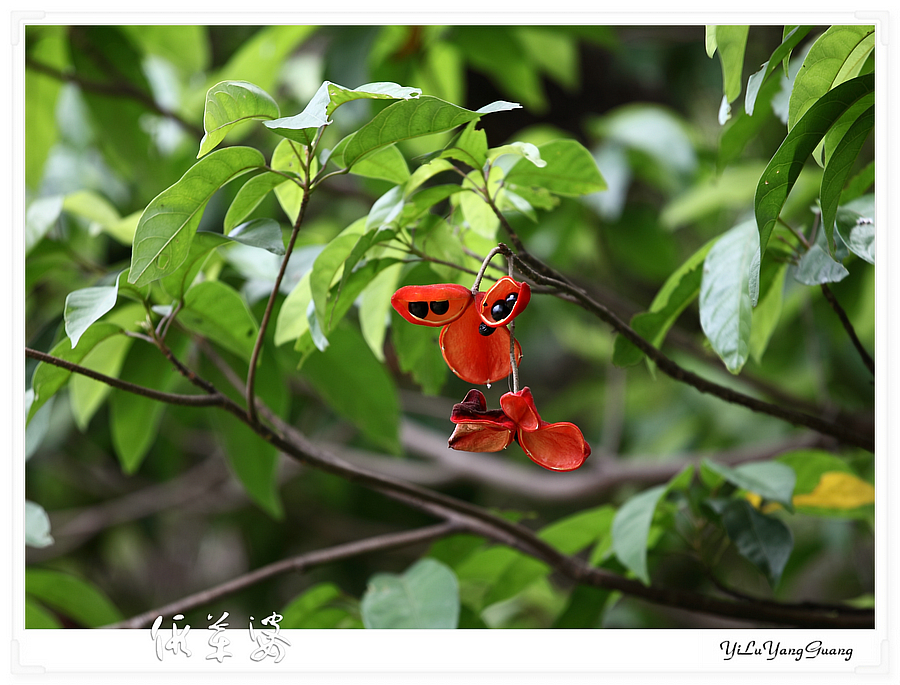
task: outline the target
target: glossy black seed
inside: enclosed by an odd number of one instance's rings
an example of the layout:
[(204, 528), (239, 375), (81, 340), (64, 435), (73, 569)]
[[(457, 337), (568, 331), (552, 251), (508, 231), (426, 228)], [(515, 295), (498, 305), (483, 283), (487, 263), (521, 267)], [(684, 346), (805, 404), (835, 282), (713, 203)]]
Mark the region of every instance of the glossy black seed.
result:
[(499, 300), (491, 307), (491, 316), (495, 321), (499, 321), (509, 316), (511, 310), (505, 301)]
[(506, 303), (511, 309), (517, 300), (517, 293), (513, 292), (508, 295), (505, 300)]
[(449, 303), (448, 299), (443, 301), (430, 301), (430, 308), (433, 313), (437, 315), (442, 315), (446, 313), (449, 309)]
[(483, 336), (489, 336), (494, 333), (496, 329), (488, 326), (483, 322), (479, 324), (479, 333)]
[(411, 315), (420, 319), (424, 319), (428, 314), (428, 303), (423, 301), (417, 301), (408, 303), (408, 309)]

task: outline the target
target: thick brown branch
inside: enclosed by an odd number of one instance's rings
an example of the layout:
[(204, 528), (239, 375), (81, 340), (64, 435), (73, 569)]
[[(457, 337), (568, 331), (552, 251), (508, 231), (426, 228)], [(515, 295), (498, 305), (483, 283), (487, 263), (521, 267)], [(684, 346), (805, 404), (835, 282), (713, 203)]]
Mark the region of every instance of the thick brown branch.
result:
[(158, 616), (167, 616), (188, 611), (244, 589), (269, 578), (292, 571), (303, 572), (313, 567), (377, 551), (385, 551), (441, 538), (458, 531), (459, 527), (452, 523), (442, 523), (419, 529), (388, 534), (311, 552), (275, 562), (221, 584), (119, 622), (104, 627), (107, 628), (139, 628), (149, 624)]

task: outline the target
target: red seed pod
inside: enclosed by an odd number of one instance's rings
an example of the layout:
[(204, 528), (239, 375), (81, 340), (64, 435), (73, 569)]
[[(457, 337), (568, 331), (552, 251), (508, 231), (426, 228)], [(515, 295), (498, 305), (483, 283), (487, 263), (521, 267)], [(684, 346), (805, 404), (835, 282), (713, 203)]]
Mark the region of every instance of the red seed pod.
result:
[(519, 313), (524, 310), (530, 300), (530, 286), (524, 282), (518, 282), (509, 276), (505, 276), (500, 279), (487, 291), (478, 309), (478, 313), (483, 323), (488, 326), (494, 328), (510, 323)]
[(404, 319), (414, 324), (436, 327), (443, 326), (460, 318), (473, 301), (472, 293), (468, 288), (457, 284), (435, 284), (433, 285), (412, 285), (403, 287), (396, 291), (391, 299), (392, 306)]

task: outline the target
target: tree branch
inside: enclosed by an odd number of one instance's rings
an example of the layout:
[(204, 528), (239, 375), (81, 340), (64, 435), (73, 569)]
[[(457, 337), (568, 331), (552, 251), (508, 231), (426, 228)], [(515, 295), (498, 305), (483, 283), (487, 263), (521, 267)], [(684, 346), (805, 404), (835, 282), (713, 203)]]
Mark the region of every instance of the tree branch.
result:
[(844, 310), (837, 301), (833, 293), (824, 282), (821, 286), (823, 294), (837, 315), (864, 363), (871, 373), (875, 375), (875, 365), (874, 361), (860, 341), (853, 326)]
[(661, 371), (675, 380), (690, 385), (701, 392), (713, 395), (725, 401), (743, 406), (756, 412), (766, 414), (793, 424), (806, 427), (844, 442), (874, 452), (874, 437), (861, 435), (838, 424), (795, 410), (760, 400), (705, 379), (683, 368), (638, 334), (628, 325), (603, 305), (591, 298), (589, 294), (571, 283), (564, 277), (528, 253), (502, 213), (491, 201), (492, 208), (520, 252), (515, 254), (507, 248), (507, 252), (513, 256), (520, 270), (537, 283), (553, 286), (559, 291), (570, 295), (577, 304), (611, 326), (620, 334), (631, 342), (656, 364)]
[[(583, 559), (563, 554), (526, 527), (500, 517), (476, 505), (364, 469), (340, 459), (310, 441), (298, 431), (275, 415), (270, 417), (282, 434), (257, 421), (251, 421), (246, 411), (226, 396), (219, 394), (218, 405), (246, 424), (263, 439), (298, 461), (380, 493), (441, 519), (457, 528), (513, 548), (546, 563), (558, 573), (574, 582), (622, 592), (656, 603), (688, 610), (767, 623), (812, 627), (870, 628), (874, 626), (874, 611), (825, 612), (786, 604), (759, 605), (755, 603), (722, 600), (692, 592), (644, 585), (638, 581), (630, 580), (606, 570), (592, 567)], [(93, 378), (127, 391), (146, 390), (51, 356), (42, 354), (41, 360)], [(153, 391), (156, 399), (164, 402), (166, 394)]]
[(150, 623), (158, 616), (168, 616), (193, 609), (244, 589), (269, 578), (292, 571), (303, 572), (310, 568), (376, 551), (385, 551), (418, 543), (432, 541), (459, 531), (460, 527), (453, 523), (442, 523), (414, 530), (388, 534), (302, 554), (267, 565), (214, 587), (180, 599), (158, 608), (150, 610), (126, 620), (105, 626), (103, 628), (139, 628)]

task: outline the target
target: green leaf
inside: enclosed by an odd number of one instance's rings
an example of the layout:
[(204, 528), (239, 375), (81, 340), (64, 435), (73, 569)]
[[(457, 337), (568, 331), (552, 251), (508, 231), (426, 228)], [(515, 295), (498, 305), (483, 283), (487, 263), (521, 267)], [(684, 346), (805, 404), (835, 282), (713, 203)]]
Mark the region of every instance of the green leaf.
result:
[(605, 190), (607, 186), (599, 171), (592, 155), (583, 145), (573, 140), (555, 140), (539, 146), (540, 158), (546, 162), (546, 166), (538, 167), (533, 164), (520, 161), (509, 171), (505, 180), (515, 192), (517, 186), (540, 187), (558, 195), (569, 196), (577, 196)]
[[(714, 238), (703, 246), (671, 274), (653, 300), (648, 311), (635, 315), (631, 321), (631, 327), (640, 335), (659, 349), (668, 331), (681, 313), (699, 294), (703, 272), (701, 268), (708, 253), (718, 238)], [(615, 340), (613, 363), (624, 368), (639, 363), (644, 357), (644, 353), (626, 338), (620, 335)]]
[(185, 294), (184, 306), (177, 319), (188, 329), (204, 337), (241, 357), (246, 361), (250, 359), (258, 330), (258, 326), (245, 302), (238, 292), (223, 282), (215, 281), (205, 281), (192, 286)]
[[(110, 432), (113, 446), (124, 474), (132, 474), (137, 471), (158, 435), (158, 430), (166, 405), (162, 402), (120, 389), (114, 389), (110, 398)], [(180, 377), (166, 357), (156, 351), (148, 351), (143, 347), (133, 346), (122, 367), (120, 378), (138, 385), (171, 392)], [(186, 336), (176, 335), (175, 331), (170, 331), (165, 341), (178, 359), (189, 341)]]
[[(291, 141), (286, 139), (281, 141), (276, 147), (272, 155), (271, 167), (276, 170), (286, 172), (299, 178), (304, 178), (306, 174), (306, 163), (308, 148), (302, 146), (298, 151)], [(276, 198), (292, 225), (296, 222), (302, 202), (304, 191), (297, 183), (291, 181), (276, 185), (275, 190)], [(310, 174), (314, 176), (317, 170), (317, 162), (314, 158), (310, 165)]]
[(25, 609), (25, 627), (32, 630), (36, 629), (40, 630), (47, 629), (60, 629), (63, 627), (55, 615), (38, 602), (26, 594), (24, 601)]
[(47, 569), (25, 568), (25, 593), (30, 596), (86, 628), (95, 628), (122, 620), (122, 615), (105, 594), (89, 582), (67, 573)]
[(788, 264), (773, 264), (775, 273), (769, 286), (761, 297), (752, 314), (752, 322), (749, 343), (750, 354), (757, 363), (761, 363), (762, 357), (780, 318), (782, 306), (785, 276), (788, 268)]
[(26, 210), (25, 223), (25, 251), (26, 255), (40, 242), (58, 220), (64, 203), (64, 197), (60, 195), (37, 198), (29, 204)]
[(796, 474), (793, 502), (798, 512), (822, 517), (867, 520), (871, 517), (875, 492), (871, 484), (859, 478), (845, 461), (835, 455), (821, 450), (807, 449), (789, 452), (778, 456), (777, 461), (792, 468)]
[[(25, 434), (25, 461), (31, 458), (39, 447), (50, 427), (50, 422), (51, 414), (54, 402), (52, 396), (34, 415), (27, 424)], [(34, 398), (34, 390), (30, 388), (26, 390), (25, 399), (25, 416), (29, 418)]]
[(673, 490), (683, 490), (687, 488), (693, 476), (693, 466), (690, 465), (674, 476), (667, 484), (653, 487), (632, 497), (622, 505), (616, 513), (612, 523), (612, 537), (613, 549), (619, 560), (643, 582), (649, 585), (650, 581), (647, 565), (647, 549), (651, 526), (657, 506), (667, 493)]
[(542, 529), (538, 534), (540, 538), (552, 545), (565, 554), (575, 554), (583, 550), (608, 534), (616, 514), (615, 508), (609, 505), (597, 507), (582, 511), (550, 524)]
[(360, 605), (364, 626), (369, 629), (397, 628), (436, 629), (457, 628), (460, 608), (458, 582), (452, 570), (434, 559), (425, 558), (419, 560), (402, 575), (377, 574), (370, 579)]
[(812, 107), (830, 90), (843, 83), (858, 76), (868, 56), (874, 48), (874, 26), (858, 25), (844, 25), (829, 27), (816, 41), (808, 52), (794, 81), (789, 104), (788, 123), (788, 131), (792, 130), (799, 122), (806, 112)]
[[(475, 192), (474, 188), (479, 187), (484, 182), (480, 171), (474, 171), (469, 173), (462, 183), (463, 192), (452, 196), (452, 202), (458, 206), (462, 211), (467, 227), (479, 236), (493, 242), (500, 224), (499, 219), (480, 193)], [(493, 195), (502, 178), (502, 172), (498, 167), (491, 168), (488, 184), (488, 192)]]
[(314, 140), (318, 129), (332, 123), (330, 117), (337, 107), (347, 102), (359, 99), (417, 99), (421, 93), (420, 89), (400, 86), (394, 83), (386, 82), (369, 83), (355, 89), (351, 89), (326, 81), (319, 88), (304, 110), (296, 115), (265, 122), (264, 125), (283, 137), (299, 142), (304, 145), (310, 145)]
[[(758, 138), (766, 124), (773, 118), (774, 114), (772, 107), (773, 98), (779, 93), (781, 85), (778, 79), (770, 79), (760, 86), (758, 90), (753, 89), (754, 101), (745, 105), (745, 112), (734, 118), (729, 126), (723, 132), (719, 142), (719, 154), (717, 160), (717, 170), (720, 174), (734, 161), (740, 158), (747, 144)], [(751, 87), (748, 85), (748, 99), (751, 94)]]
[(173, 273), (184, 261), (190, 252), (190, 246), (206, 205), (217, 190), (231, 179), (264, 165), (264, 159), (259, 151), (246, 147), (229, 147), (210, 154), (193, 165), (178, 182), (158, 195), (145, 209), (135, 233), (129, 282), (141, 286)]
[(183, 298), (185, 293), (190, 287), (212, 251), (219, 246), (228, 243), (228, 239), (221, 234), (203, 231), (196, 234), (192, 242), (187, 256), (178, 269), (161, 279), (160, 284), (165, 293), (174, 299), (179, 301)]
[(791, 130), (769, 163), (758, 183), (755, 198), (755, 211), (757, 224), (759, 228), (761, 254), (764, 254), (768, 241), (788, 194), (800, 173), (806, 160), (822, 138), (843, 113), (859, 100), (874, 91), (874, 76), (869, 74), (857, 77), (832, 89), (811, 106)]
[(383, 270), (365, 287), (361, 294), (359, 310), (359, 320), (361, 332), (369, 348), (378, 360), (383, 363), (385, 359), (384, 352), (384, 343), (391, 310), (390, 297), (397, 288), (403, 264), (398, 263)]
[(875, 256), (875, 246), (874, 195), (869, 194), (856, 199), (839, 208), (837, 212), (836, 227), (841, 238), (849, 250), (870, 264), (874, 264)]
[(393, 453), (399, 453), (400, 447), (398, 432), (400, 412), (396, 386), (386, 368), (376, 359), (358, 331), (348, 324), (344, 323), (331, 332), (327, 349), (314, 353), (301, 369), (301, 373), (312, 385), (320, 397), (337, 413), (357, 425), (369, 439)]
[[(448, 130), (477, 119), (487, 112), (474, 112), (430, 96), (422, 96), (415, 99), (394, 103), (383, 110), (367, 124), (339, 144), (342, 166), (351, 167), (367, 155), (382, 147), (404, 140)], [(503, 111), (517, 106), (510, 103), (505, 103), (490, 111)], [(333, 155), (337, 153), (337, 147)]]
[(820, 197), (822, 212), (822, 225), (828, 241), (829, 250), (834, 254), (834, 239), (833, 234), (835, 219), (843, 188), (864, 143), (874, 128), (875, 120), (875, 110), (874, 105), (866, 110), (851, 126), (835, 148), (825, 167), (822, 179)]
[[(723, 77), (723, 90), (725, 103), (731, 103), (740, 95), (742, 82), (744, 57), (749, 30), (749, 26), (743, 25), (716, 25), (715, 30), (715, 39), (716, 49), (719, 55)], [(720, 124), (724, 122), (720, 118)]]
[(335, 584), (325, 582), (314, 585), (292, 600), (281, 612), (283, 619), (278, 626), (283, 629), (328, 629), (344, 627), (350, 627), (354, 621), (349, 609), (350, 601)]
[(285, 251), (284, 239), (281, 227), (278, 222), (272, 219), (255, 219), (237, 226), (226, 237), (231, 240), (250, 246), (260, 248), (279, 256), (284, 255)]
[(556, 619), (551, 627), (555, 629), (588, 629), (600, 627), (604, 612), (610, 599), (613, 594), (610, 590), (583, 585), (577, 585), (572, 591), (565, 609)]
[(536, 145), (526, 142), (516, 141), (512, 143), (488, 150), (487, 160), (494, 162), (501, 157), (505, 155), (510, 155), (524, 158), (539, 168), (545, 167), (547, 163), (541, 158), (540, 151)]
[(838, 282), (844, 279), (850, 272), (839, 262), (834, 260), (820, 244), (814, 244), (800, 259), (794, 275), (795, 280), (806, 285), (820, 285), (825, 283)]
[[(86, 430), (90, 420), (106, 399), (112, 389), (109, 385), (77, 373), (70, 381), (70, 405), (75, 422), (82, 432)], [(122, 336), (114, 336), (101, 341), (82, 358), (81, 365), (111, 377), (117, 377), (127, 354), (133, 342), (133, 338)]]
[(740, 554), (750, 561), (765, 574), (773, 587), (777, 586), (793, 547), (793, 537), (790, 530), (782, 521), (758, 512), (746, 499), (731, 500), (722, 512), (722, 521), (729, 538), (734, 542)]
[(411, 177), (405, 157), (395, 145), (390, 145), (358, 162), (353, 166), (350, 173), (360, 176), (384, 180), (398, 184), (405, 184)]
[(223, 81), (210, 88), (207, 93), (203, 120), (205, 134), (202, 138), (197, 158), (201, 158), (215, 148), (235, 125), (243, 121), (265, 119), (276, 119), (281, 116), (278, 105), (271, 96), (255, 84), (244, 81)]
[(229, 233), (233, 228), (245, 220), (254, 209), (260, 204), (267, 194), (281, 184), (285, 184), (296, 187), (296, 185), (287, 180), (283, 174), (272, 171), (266, 171), (247, 180), (239, 190), (227, 211), (223, 224), (224, 233)]
[(112, 204), (97, 192), (90, 190), (83, 189), (66, 195), (63, 204), (63, 210), (70, 214), (76, 215), (89, 221), (91, 234), (97, 232), (103, 228), (117, 224), (121, 218), (118, 212)]
[(737, 487), (756, 494), (764, 499), (780, 503), (788, 509), (792, 511), (792, 497), (796, 481), (796, 476), (793, 470), (789, 467), (776, 461), (754, 462), (743, 464), (736, 467), (731, 467), (708, 460), (704, 460), (704, 466)]
[(311, 302), (310, 279), (311, 271), (307, 271), (288, 295), (280, 308), (276, 321), (275, 340), (275, 345), (279, 346), (289, 341), (297, 339), (309, 330), (306, 312)]
[(344, 263), (351, 253), (359, 240), (363, 226), (355, 222), (326, 246), (315, 260), (310, 275), (309, 286), (317, 317), (322, 324), (327, 321), (326, 314), (328, 310), (330, 289), (332, 285), (341, 275)]
[[(60, 341), (50, 352), (51, 355), (79, 365), (87, 354), (103, 341), (111, 336), (121, 333), (121, 327), (110, 323), (98, 323), (91, 327), (80, 337), (78, 345), (72, 349), (68, 339)], [(31, 405), (28, 418), (30, 420), (40, 408), (45, 403), (68, 382), (71, 372), (67, 370), (41, 361), (36, 368), (32, 380), (32, 388), (34, 392), (34, 399)]]
[(759, 71), (749, 77), (745, 99), (745, 110), (748, 116), (752, 116), (755, 108), (756, 99), (760, 89), (772, 73), (783, 61), (789, 57), (793, 49), (809, 32), (813, 28), (809, 26), (796, 26), (791, 28), (786, 27), (786, 34), (782, 42), (773, 52), (769, 60), (763, 65)]
[(64, 313), (65, 331), (71, 342), (71, 346), (75, 347), (82, 334), (95, 322), (115, 306), (117, 299), (120, 274), (116, 278), (114, 284), (110, 286), (91, 287), (71, 292), (66, 298)]
[(43, 548), (53, 544), (54, 540), (50, 532), (51, 528), (49, 518), (45, 510), (38, 504), (34, 502), (25, 500), (25, 542), (26, 546), (38, 548)]
[(699, 298), (701, 327), (715, 350), (731, 373), (739, 373), (748, 357), (752, 314), (751, 296), (749, 287), (751, 266), (758, 249), (758, 235), (753, 220), (738, 225), (723, 234), (705, 257)]

